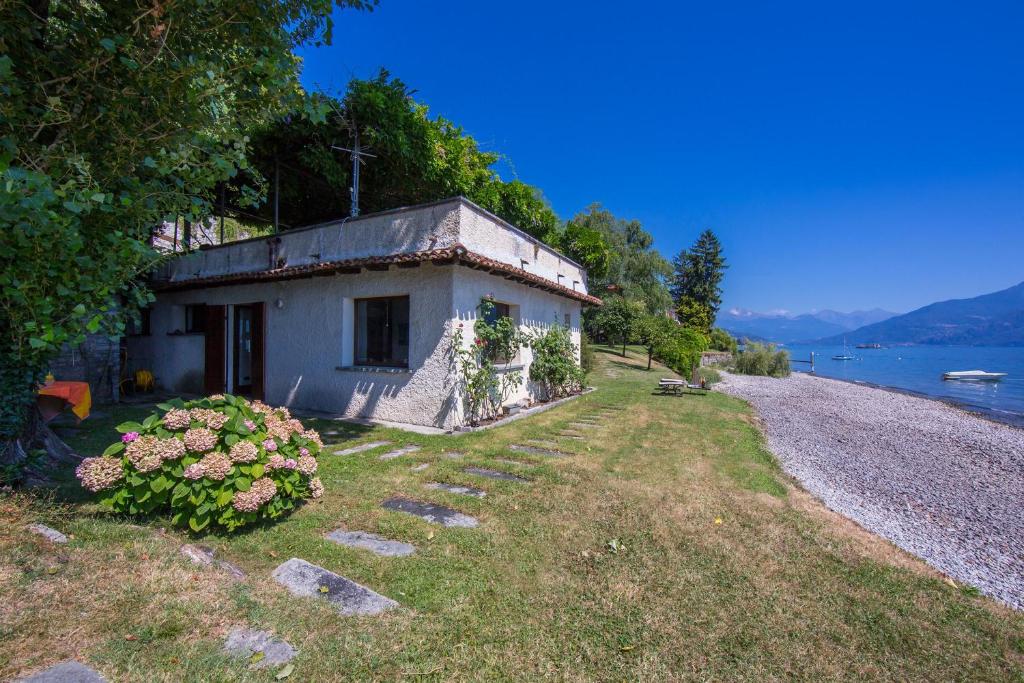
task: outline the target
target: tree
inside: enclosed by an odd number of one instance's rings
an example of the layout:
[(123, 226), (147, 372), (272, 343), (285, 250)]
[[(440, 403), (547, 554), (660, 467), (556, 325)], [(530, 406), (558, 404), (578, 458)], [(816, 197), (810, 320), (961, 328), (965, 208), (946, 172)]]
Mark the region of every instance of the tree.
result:
[(613, 285), (621, 291), (626, 298), (640, 301), (651, 314), (663, 313), (673, 304), (665, 281), (671, 273), (671, 266), (653, 247), (653, 238), (638, 221), (627, 221), (616, 217), (598, 204), (593, 204), (568, 222), (565, 231), (567, 235), (577, 231), (593, 232), (601, 237), (608, 249), (607, 267), (589, 273), (590, 290), (597, 293), (605, 292), (609, 285)]
[(678, 323), (664, 315), (652, 314), (646, 314), (636, 323), (637, 339), (647, 348), (648, 356), (647, 370), (650, 370), (656, 350), (662, 347), (674, 338), (679, 327)]
[(610, 344), (617, 342), (622, 344), (622, 356), (626, 357), (626, 344), (636, 336), (637, 326), (646, 313), (642, 303), (619, 296), (615, 296), (607, 300), (604, 305), (597, 310), (593, 324), (599, 333)]
[(178, 214), (194, 220), (208, 214), (214, 188), (246, 164), (247, 131), (303, 103), (294, 48), (302, 44), (330, 42), (332, 6), (370, 9), (376, 0), (192, 0), (144, 4), (121, 2), (34, 2), (0, 2), (0, 306), (0, 462), (24, 461), (26, 448), (51, 445), (50, 434), (35, 418), (34, 391), (63, 345), (81, 342), (84, 331), (120, 333), (123, 316), (113, 312), (118, 305), (129, 308), (147, 299), (138, 277), (154, 264), (156, 256), (146, 245), (152, 226)]
[(681, 251), (674, 261), (673, 285), (671, 290), (679, 319), (685, 325), (709, 334), (721, 304), (721, 284), (727, 264), (723, 256), (720, 242), (711, 230), (704, 230), (690, 249)]
[(736, 353), (738, 346), (736, 339), (731, 336), (725, 329), (715, 327), (711, 331), (709, 337), (709, 348), (713, 350), (724, 351), (732, 353)]

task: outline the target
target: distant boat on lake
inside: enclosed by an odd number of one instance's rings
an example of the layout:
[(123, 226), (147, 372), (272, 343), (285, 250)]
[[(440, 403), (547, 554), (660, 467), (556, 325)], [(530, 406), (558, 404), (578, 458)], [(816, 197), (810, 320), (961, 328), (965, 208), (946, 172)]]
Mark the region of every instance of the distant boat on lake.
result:
[(856, 348), (861, 349), (879, 349), (883, 348), (881, 344), (877, 343), (862, 343), (856, 345)]
[(970, 370), (968, 371), (957, 371), (947, 372), (943, 374), (943, 380), (978, 381), (999, 381), (1008, 374), (1001, 372), (988, 372), (980, 370)]
[(856, 360), (852, 355), (849, 355), (846, 343), (846, 339), (844, 336), (843, 347), (843, 353), (832, 356), (832, 359), (835, 360), (841, 361)]

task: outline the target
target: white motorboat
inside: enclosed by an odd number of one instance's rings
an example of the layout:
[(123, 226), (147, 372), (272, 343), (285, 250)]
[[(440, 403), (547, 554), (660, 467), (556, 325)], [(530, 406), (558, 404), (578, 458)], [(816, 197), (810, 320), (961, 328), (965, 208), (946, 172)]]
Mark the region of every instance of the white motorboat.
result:
[(943, 374), (943, 380), (980, 381), (998, 381), (1007, 375), (1007, 373), (997, 372), (990, 372), (979, 370), (971, 370), (967, 371), (957, 371), (947, 372)]

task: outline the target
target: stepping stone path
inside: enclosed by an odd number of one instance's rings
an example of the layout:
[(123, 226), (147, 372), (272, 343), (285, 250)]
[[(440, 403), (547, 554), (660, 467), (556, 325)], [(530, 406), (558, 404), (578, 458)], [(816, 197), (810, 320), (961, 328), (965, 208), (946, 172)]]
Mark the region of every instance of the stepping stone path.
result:
[(232, 575), (235, 579), (240, 580), (245, 578), (246, 574), (241, 568), (231, 562), (215, 559), (215, 551), (210, 547), (189, 544), (185, 544), (180, 548), (179, 552), (196, 564), (207, 566), (215, 566), (226, 571)]
[(347, 531), (339, 529), (326, 534), (327, 539), (345, 546), (349, 547), (366, 549), (378, 555), (391, 557), (406, 556), (413, 554), (416, 550), (414, 546), (408, 543), (388, 539), (372, 533), (357, 531)]
[(509, 451), (515, 451), (519, 453), (527, 453), (532, 456), (546, 456), (549, 458), (564, 458), (569, 455), (560, 451), (552, 451), (548, 449), (540, 449), (536, 446), (528, 445), (522, 445), (518, 443), (511, 443), (509, 446)]
[(527, 483), (529, 480), (510, 473), (478, 467), (466, 467), (463, 471), (469, 474), (499, 480), (511, 481), (523, 483)]
[(513, 451), (521, 452), (536, 455), (551, 457), (567, 457), (568, 454), (560, 451), (547, 449), (526, 445), (512, 444), (507, 447)]
[(444, 506), (401, 498), (391, 498), (383, 502), (381, 506), (390, 510), (403, 512), (417, 516), (431, 523), (440, 524), (445, 527), (452, 527), (473, 528), (479, 526), (479, 521), (473, 517)]
[(464, 453), (456, 451), (450, 451), (443, 453), (444, 458), (455, 460), (464, 458)]
[(97, 672), (89, 667), (74, 660), (70, 660), (55, 665), (26, 678), (19, 679), (14, 683), (107, 683), (106, 679)]
[(391, 460), (421, 450), (421, 446), (417, 445), (408, 445), (381, 455), (377, 458), (380, 460)]
[(391, 441), (374, 441), (341, 450), (333, 451), (335, 455), (345, 456), (359, 453), (380, 447), (390, 445)]
[(504, 458), (494, 458), (494, 461), (510, 465), (525, 467), (530, 467), (528, 468), (536, 467), (536, 464), (527, 462)]
[(46, 538), (50, 541), (57, 544), (65, 544), (69, 541), (66, 535), (52, 528), (42, 524), (35, 523), (27, 526), (27, 529), (32, 532)]
[(558, 444), (554, 441), (535, 439), (528, 439), (527, 443), (537, 446), (545, 448), (556, 448)]
[(375, 615), (400, 606), (397, 602), (351, 580), (298, 558), (292, 558), (277, 567), (271, 575), (279, 583), (284, 586), (294, 595), (302, 597), (314, 597), (327, 599), (342, 616), (365, 615)]
[(468, 486), (457, 485), (439, 482), (431, 482), (425, 485), (427, 489), (440, 490), (454, 494), (471, 496), (479, 498), (483, 498), (487, 495), (485, 491)]
[(242, 627), (235, 627), (229, 633), (224, 646), (224, 651), (230, 655), (247, 658), (253, 661), (253, 656), (259, 653), (263, 654), (253, 664), (254, 668), (262, 668), (285, 664), (297, 655), (298, 651), (284, 640), (275, 638), (271, 632), (247, 629)]
[(569, 426), (575, 429), (590, 429), (596, 427), (597, 425), (593, 423), (586, 423), (574, 422), (569, 424)]
[(410, 468), (411, 471), (415, 472), (424, 471), (429, 467), (429, 463), (420, 463)]
[(559, 434), (560, 438), (571, 439), (580, 441), (585, 440), (583, 436), (579, 434), (569, 433), (563, 433), (565, 432)]

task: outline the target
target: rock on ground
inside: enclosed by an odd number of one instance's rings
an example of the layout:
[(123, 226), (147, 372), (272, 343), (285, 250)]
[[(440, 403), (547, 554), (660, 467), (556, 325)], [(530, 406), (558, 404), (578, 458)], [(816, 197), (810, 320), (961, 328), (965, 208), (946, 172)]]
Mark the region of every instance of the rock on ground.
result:
[(801, 374), (782, 379), (725, 374), (719, 389), (751, 401), (763, 421), (769, 445), (786, 471), (828, 506), (919, 557), (956, 580), (976, 586), (984, 593), (1021, 610), (1024, 604), (1024, 430), (988, 421), (941, 402), (867, 386)]
[(475, 518), (445, 506), (402, 498), (391, 498), (383, 502), (381, 506), (388, 509), (414, 515), (432, 523), (440, 524), (446, 527), (456, 527), (471, 528), (479, 526), (479, 521)]
[(42, 524), (36, 523), (27, 526), (27, 529), (37, 534), (46, 538), (54, 543), (60, 544), (64, 544), (68, 542), (68, 539), (66, 535), (52, 528)]
[(234, 627), (229, 633), (224, 645), (224, 649), (228, 654), (239, 657), (251, 658), (255, 653), (262, 653), (263, 657), (253, 664), (255, 668), (262, 668), (270, 666), (277, 666), (288, 662), (298, 654), (297, 650), (284, 640), (278, 639), (269, 631), (254, 630), (242, 627)]
[(360, 615), (375, 615), (400, 606), (397, 602), (351, 580), (298, 558), (292, 558), (277, 567), (272, 574), (273, 578), (295, 596), (322, 598), (331, 603), (339, 613), (345, 616)]
[(415, 553), (415, 545), (399, 541), (387, 539), (376, 534), (359, 531), (347, 531), (339, 529), (326, 534), (327, 539), (345, 546), (365, 549), (382, 556), (407, 556)]
[(26, 678), (20, 679), (14, 683), (106, 683), (106, 679), (90, 667), (73, 660), (69, 660), (55, 665)]

